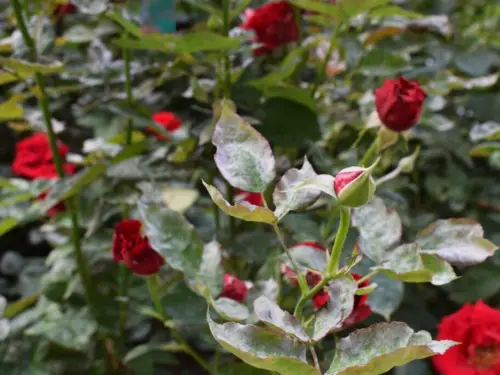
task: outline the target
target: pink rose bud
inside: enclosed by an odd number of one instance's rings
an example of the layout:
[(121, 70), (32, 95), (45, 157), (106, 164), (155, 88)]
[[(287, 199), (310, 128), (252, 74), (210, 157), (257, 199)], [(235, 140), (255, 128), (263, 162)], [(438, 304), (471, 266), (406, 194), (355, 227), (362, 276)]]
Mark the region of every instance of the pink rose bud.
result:
[(334, 183), (334, 190), (341, 205), (348, 207), (359, 207), (369, 202), (373, 197), (375, 190), (375, 183), (371, 174), (372, 170), (377, 163), (376, 161), (370, 168), (353, 167), (346, 168), (340, 171), (335, 178)]

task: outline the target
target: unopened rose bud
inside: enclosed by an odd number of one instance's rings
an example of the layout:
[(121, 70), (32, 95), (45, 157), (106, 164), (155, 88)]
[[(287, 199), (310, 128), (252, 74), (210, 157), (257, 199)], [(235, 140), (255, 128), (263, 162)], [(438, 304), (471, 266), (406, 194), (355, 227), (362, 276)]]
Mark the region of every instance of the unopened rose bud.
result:
[(369, 168), (353, 167), (345, 168), (338, 173), (334, 181), (334, 189), (340, 204), (347, 207), (359, 207), (369, 202), (373, 197), (375, 190), (375, 183), (371, 174), (372, 170), (376, 163)]
[(425, 98), (426, 94), (417, 81), (410, 81), (400, 76), (398, 80), (390, 79), (386, 79), (381, 87), (375, 90), (375, 102), (378, 114), (382, 123), (388, 128), (394, 131), (399, 132), (406, 131), (416, 124), (420, 116)]

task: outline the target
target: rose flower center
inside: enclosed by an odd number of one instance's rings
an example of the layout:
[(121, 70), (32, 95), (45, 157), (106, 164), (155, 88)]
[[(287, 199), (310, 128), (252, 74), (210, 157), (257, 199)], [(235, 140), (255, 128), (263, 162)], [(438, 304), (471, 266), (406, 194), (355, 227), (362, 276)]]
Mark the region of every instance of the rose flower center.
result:
[(469, 361), (471, 365), (477, 369), (489, 369), (496, 365), (496, 364), (500, 362), (500, 346), (479, 346), (474, 350), (474, 354), (470, 357)]

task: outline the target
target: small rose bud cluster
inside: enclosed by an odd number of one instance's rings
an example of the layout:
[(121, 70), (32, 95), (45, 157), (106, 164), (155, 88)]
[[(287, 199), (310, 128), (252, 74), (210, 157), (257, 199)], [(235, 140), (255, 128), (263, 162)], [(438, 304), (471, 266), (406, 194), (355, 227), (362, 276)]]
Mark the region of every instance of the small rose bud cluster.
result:
[[(371, 309), (367, 304), (368, 295), (354, 296), (354, 306), (353, 311), (349, 317), (344, 321), (344, 327), (350, 326), (359, 323), (369, 317), (372, 313)], [(330, 295), (326, 285), (325, 288), (316, 293), (313, 297), (312, 300), (314, 307), (319, 310), (325, 306), (330, 299)], [(295, 287), (298, 287), (298, 275), (286, 265), (282, 267), (282, 269), (286, 281)], [(308, 271), (306, 274), (306, 280), (310, 288), (313, 287), (320, 283), (322, 279), (322, 275), (320, 273), (313, 271)], [(291, 249), (301, 246), (311, 247), (317, 251), (326, 252), (326, 249), (321, 244), (310, 241), (304, 241), (291, 246)], [(364, 288), (370, 285), (369, 281), (365, 280), (357, 287)], [(361, 280), (362, 276), (354, 273), (350, 273), (354, 280)]]
[(220, 295), (222, 297), (228, 298), (238, 302), (242, 302), (246, 299), (248, 292), (248, 288), (245, 282), (241, 280), (234, 275), (226, 273), (223, 279), (223, 289)]

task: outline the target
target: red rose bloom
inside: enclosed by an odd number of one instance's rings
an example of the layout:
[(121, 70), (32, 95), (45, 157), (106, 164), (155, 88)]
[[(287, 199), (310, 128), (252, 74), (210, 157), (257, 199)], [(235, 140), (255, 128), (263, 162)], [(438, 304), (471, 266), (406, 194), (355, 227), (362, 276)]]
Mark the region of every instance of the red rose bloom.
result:
[(248, 291), (248, 289), (245, 283), (232, 274), (226, 273), (223, 279), (223, 289), (220, 295), (222, 297), (228, 298), (234, 300), (238, 302), (243, 302), (246, 298)]
[[(57, 203), (47, 211), (48, 216), (52, 218), (53, 217), (57, 215), (59, 213), (65, 210), (65, 206), (64, 202), (60, 202), (58, 203)], [(46, 191), (37, 197), (41, 201), (45, 200), (47, 196), (49, 193), (49, 191)]]
[[(162, 127), (168, 132), (174, 132), (179, 129), (182, 125), (181, 120), (175, 116), (172, 112), (168, 112), (164, 111), (165, 112), (158, 112), (152, 115), (152, 120), (156, 123)], [(153, 128), (149, 127), (145, 130), (154, 135), (157, 139), (164, 140), (168, 140), (168, 138)]]
[[(58, 178), (47, 134), (39, 132), (16, 143), (16, 151), (14, 160), (11, 167), (14, 175), (31, 179), (41, 178), (50, 179), (54, 179)], [(71, 175), (76, 172), (76, 165), (66, 162), (63, 166), (65, 173)], [(69, 147), (59, 141), (58, 148), (61, 157), (64, 159), (69, 151)]]
[(238, 189), (236, 192), (235, 201), (238, 202), (244, 201), (250, 204), (257, 206), (263, 206), (263, 201), (262, 197), (260, 193), (252, 193), (241, 190)]
[(271, 2), (255, 9), (247, 9), (245, 12), (245, 22), (239, 26), (247, 30), (253, 30), (255, 34), (255, 42), (263, 45), (253, 51), (255, 55), (269, 54), (274, 50), (283, 45), (298, 39), (298, 28), (294, 19), (292, 7), (287, 1)]
[(466, 304), (458, 311), (442, 320), (438, 327), (437, 340), (452, 340), (462, 343), (451, 348), (444, 354), (435, 356), (431, 358), (434, 366), (439, 374), (444, 375), (500, 375), (500, 310), (491, 308), (482, 301), (478, 301), (475, 305)]
[(53, 13), (54, 16), (59, 17), (69, 14), (75, 13), (77, 11), (77, 7), (73, 4), (69, 2), (65, 4), (57, 4)]
[(386, 127), (394, 131), (399, 132), (407, 130), (416, 124), (420, 116), (426, 95), (424, 90), (422, 89), (417, 81), (409, 81), (402, 77), (397, 80), (386, 79), (381, 87), (375, 90), (375, 103), (378, 114), (381, 121)]
[(116, 225), (114, 230), (112, 248), (113, 260), (117, 262), (124, 261), (128, 268), (138, 275), (151, 275), (157, 273), (165, 262), (162, 256), (150, 246), (147, 237), (141, 235), (140, 229), (142, 225), (138, 220), (130, 219), (125, 219)]

